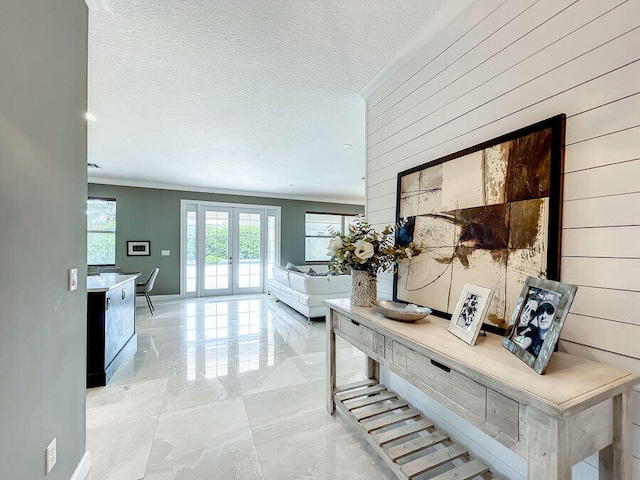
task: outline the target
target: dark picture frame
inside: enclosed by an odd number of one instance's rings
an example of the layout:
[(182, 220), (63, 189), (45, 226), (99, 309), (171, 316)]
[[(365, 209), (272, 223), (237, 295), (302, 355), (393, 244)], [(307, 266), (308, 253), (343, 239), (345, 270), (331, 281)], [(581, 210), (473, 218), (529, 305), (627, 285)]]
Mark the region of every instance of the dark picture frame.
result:
[(544, 374), (559, 337), (564, 322), (577, 291), (577, 286), (540, 278), (528, 277), (523, 285), (521, 293), (509, 323), (507, 335), (503, 340), (503, 346), (514, 354), (538, 373)]
[(127, 241), (127, 256), (150, 256), (150, 241)]
[(430, 307), (435, 315), (450, 319), (456, 305), (457, 295), (465, 283), (484, 285), (495, 292), (483, 329), (505, 335), (508, 319), (517, 301), (520, 286), (528, 276), (560, 280), (561, 217), (565, 122), (565, 115), (561, 114), (529, 126), (399, 173), (397, 183), (396, 219), (408, 221), (396, 237), (400, 243), (413, 243), (422, 250), (420, 254), (398, 264), (394, 277), (393, 300)]

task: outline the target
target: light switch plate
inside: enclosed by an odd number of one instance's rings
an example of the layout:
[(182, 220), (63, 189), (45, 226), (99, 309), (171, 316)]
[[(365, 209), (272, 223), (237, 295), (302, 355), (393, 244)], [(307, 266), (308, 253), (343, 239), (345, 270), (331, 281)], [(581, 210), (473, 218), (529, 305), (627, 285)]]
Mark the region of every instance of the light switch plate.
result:
[(170, 250), (162, 250), (161, 253), (162, 256), (170, 256)]
[(73, 291), (77, 290), (78, 286), (78, 269), (76, 268), (71, 268), (70, 270), (69, 268), (68, 285), (68, 289), (69, 291)]

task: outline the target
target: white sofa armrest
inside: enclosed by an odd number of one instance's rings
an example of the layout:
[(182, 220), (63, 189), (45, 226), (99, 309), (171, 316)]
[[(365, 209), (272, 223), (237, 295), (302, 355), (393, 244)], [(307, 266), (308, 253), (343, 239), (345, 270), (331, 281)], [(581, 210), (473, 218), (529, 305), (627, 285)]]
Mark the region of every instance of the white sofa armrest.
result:
[(290, 286), (289, 275), (289, 271), (281, 267), (273, 267), (272, 271), (274, 279), (279, 283), (285, 286)]

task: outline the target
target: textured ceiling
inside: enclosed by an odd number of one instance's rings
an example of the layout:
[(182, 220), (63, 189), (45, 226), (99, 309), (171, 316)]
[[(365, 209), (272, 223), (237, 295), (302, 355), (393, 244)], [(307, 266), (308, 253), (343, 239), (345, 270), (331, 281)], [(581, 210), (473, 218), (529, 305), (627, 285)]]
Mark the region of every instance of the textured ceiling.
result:
[[(447, 0), (400, 1), (296, 0), (111, 0), (111, 12), (89, 12), (89, 109), (97, 118), (88, 125), (88, 161), (99, 164), (103, 169), (89, 169), (90, 181), (201, 190), (250, 192), (277, 197), (317, 199), (364, 203), (365, 138), (364, 100), (356, 93), (403, 49)], [(354, 145), (350, 150), (341, 146), (346, 143)]]

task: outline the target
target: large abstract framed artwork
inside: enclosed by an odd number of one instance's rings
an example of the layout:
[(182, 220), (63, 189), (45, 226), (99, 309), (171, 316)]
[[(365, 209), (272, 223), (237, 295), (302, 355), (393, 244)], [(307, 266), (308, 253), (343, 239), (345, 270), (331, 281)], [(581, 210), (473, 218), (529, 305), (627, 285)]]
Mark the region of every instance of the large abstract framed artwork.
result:
[(558, 280), (560, 273), (560, 239), (565, 115), (559, 115), (525, 128), (400, 173), (398, 177), (397, 198), (397, 219), (407, 218), (408, 222), (398, 234), (399, 241), (415, 243), (423, 252), (400, 264), (394, 278), (394, 299), (426, 306), (434, 310), (434, 314), (450, 318), (465, 282), (492, 289), (495, 293), (485, 321), (485, 329), (504, 334), (510, 314), (514, 309), (524, 282), (529, 276)]

